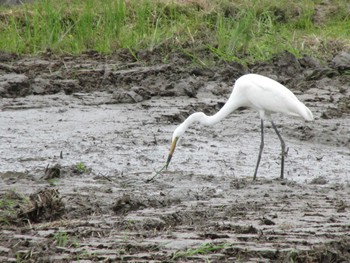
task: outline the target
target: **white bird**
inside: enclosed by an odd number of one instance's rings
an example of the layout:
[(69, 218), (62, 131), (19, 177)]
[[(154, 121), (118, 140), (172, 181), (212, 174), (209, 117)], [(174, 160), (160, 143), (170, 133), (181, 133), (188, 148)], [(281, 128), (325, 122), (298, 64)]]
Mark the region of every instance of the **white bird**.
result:
[(301, 102), (297, 98), (291, 91), (277, 81), (261, 75), (255, 74), (248, 74), (242, 76), (236, 80), (233, 90), (228, 100), (222, 108), (215, 115), (208, 116), (202, 112), (196, 112), (191, 115), (175, 129), (172, 138), (172, 143), (165, 167), (166, 169), (170, 162), (178, 140), (192, 123), (197, 122), (203, 125), (213, 125), (217, 123), (239, 107), (249, 107), (259, 111), (261, 122), (261, 143), (253, 179), (255, 180), (257, 173), (264, 145), (264, 122), (265, 118), (270, 118), (272, 126), (280, 141), (282, 150), (281, 157), (281, 171), (280, 178), (284, 179), (284, 158), (286, 154), (285, 149), (285, 143), (270, 116), (273, 113), (281, 113), (292, 116), (300, 117), (308, 121), (313, 120), (313, 113)]

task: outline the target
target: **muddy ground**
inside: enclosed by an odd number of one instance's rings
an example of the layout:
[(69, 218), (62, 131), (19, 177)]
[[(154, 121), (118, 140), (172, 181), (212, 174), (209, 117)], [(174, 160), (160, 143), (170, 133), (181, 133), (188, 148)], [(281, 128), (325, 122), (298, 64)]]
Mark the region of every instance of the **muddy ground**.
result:
[[(0, 185), (0, 262), (113, 262), (118, 261), (151, 262), (350, 262), (350, 120), (349, 53), (340, 53), (325, 64), (308, 57), (297, 59), (287, 52), (268, 62), (245, 66), (235, 63), (218, 62), (214, 65), (203, 67), (193, 64), (189, 58), (180, 54), (169, 54), (166, 65), (156, 53), (140, 52), (138, 61), (124, 52), (105, 57), (92, 52), (78, 57), (53, 55), (48, 52), (39, 57), (21, 57), (4, 53), (0, 55)], [(215, 127), (203, 127), (196, 125), (186, 133), (175, 153), (170, 168), (151, 182), (146, 183), (164, 164), (168, 153), (172, 133), (176, 126), (191, 113), (199, 110), (211, 115), (219, 110), (230, 94), (235, 79), (246, 72), (260, 73), (276, 79), (290, 88), (314, 113), (315, 121), (308, 122), (279, 115), (273, 117), (289, 148), (285, 168), (285, 180), (279, 180), (280, 158), (279, 140), (269, 125), (266, 129), (265, 146), (257, 181), (252, 181), (259, 143), (259, 118), (257, 113), (248, 109), (237, 110)]]

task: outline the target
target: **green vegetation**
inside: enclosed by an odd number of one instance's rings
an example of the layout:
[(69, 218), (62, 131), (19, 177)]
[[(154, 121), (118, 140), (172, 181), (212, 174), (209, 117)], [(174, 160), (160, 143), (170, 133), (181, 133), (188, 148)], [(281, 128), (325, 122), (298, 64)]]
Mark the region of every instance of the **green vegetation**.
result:
[(107, 54), (120, 49), (128, 50), (133, 56), (137, 57), (137, 51), (143, 49), (156, 50), (164, 53), (164, 60), (169, 51), (181, 51), (202, 62), (201, 57), (211, 56), (230, 61), (251, 62), (269, 59), (275, 54), (286, 50), (296, 55), (307, 54), (323, 58), (334, 52), (345, 49), (350, 49), (350, 20), (347, 0), (335, 0), (327, 4), (320, 0), (302, 0), (298, 1), (276, 0), (193, 0), (189, 1), (169, 0), (71, 0), (56, 1), (51, 0), (38, 0), (33, 4), (11, 7), (1, 7), (0, 12), (0, 50), (24, 54), (36, 54), (49, 49), (57, 53), (79, 54), (89, 50)]
[(12, 190), (10, 190), (0, 196), (0, 226), (11, 225), (18, 222), (18, 214), (20, 207), (21, 207), (29, 203), (29, 199), (19, 194)]
[(80, 162), (76, 164), (75, 168), (77, 172), (81, 174), (87, 172), (88, 170), (86, 166), (83, 162)]
[(197, 255), (205, 255), (217, 252), (225, 248), (228, 245), (222, 244), (215, 244), (209, 243), (205, 243), (203, 244), (197, 248), (190, 248), (185, 251), (179, 251), (175, 253), (174, 254), (172, 260), (175, 260), (180, 258), (184, 258), (191, 257)]
[(58, 186), (60, 182), (58, 178), (53, 178), (51, 179), (47, 179), (47, 182), (52, 186)]
[(301, 252), (295, 249), (292, 249), (292, 250), (288, 252), (287, 257), (288, 261), (291, 263), (298, 262), (298, 257), (301, 255), (299, 255), (300, 253)]
[(63, 231), (60, 231), (54, 235), (54, 239), (55, 239), (57, 245), (61, 247), (66, 247), (68, 243), (69, 239), (69, 238), (67, 233)]

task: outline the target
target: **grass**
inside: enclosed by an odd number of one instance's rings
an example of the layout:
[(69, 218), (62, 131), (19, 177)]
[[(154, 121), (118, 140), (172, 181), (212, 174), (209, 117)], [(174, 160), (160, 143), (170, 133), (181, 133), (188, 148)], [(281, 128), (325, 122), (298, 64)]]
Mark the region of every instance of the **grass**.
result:
[(58, 231), (55, 235), (54, 233), (54, 238), (57, 245), (58, 246), (62, 247), (66, 247), (68, 243), (69, 239), (69, 237), (67, 233), (63, 231)]
[(208, 255), (219, 251), (223, 249), (228, 246), (225, 244), (217, 244), (207, 243), (203, 243), (203, 244), (196, 248), (190, 248), (184, 251), (179, 251), (173, 254), (172, 260), (177, 260), (181, 258), (183, 259), (197, 255)]
[(29, 199), (23, 196), (12, 190), (9, 190), (0, 196), (0, 226), (6, 226), (18, 223), (18, 216), (19, 208), (29, 203)]
[(83, 162), (80, 162), (75, 165), (75, 170), (79, 173), (81, 174), (84, 173), (88, 172), (88, 168), (86, 166)]
[(276, 0), (212, 0), (194, 0), (190, 1), (170, 0), (65, 0), (61, 1), (47, 0), (37, 0), (33, 4), (11, 7), (1, 7), (0, 12), (0, 50), (22, 54), (38, 54), (49, 49), (56, 53), (79, 54), (91, 50), (106, 54), (122, 49), (127, 50), (136, 57), (137, 51), (143, 49), (155, 50), (163, 52), (164, 58), (169, 51), (182, 51), (198, 61), (203, 61), (205, 54), (227, 61), (251, 62), (267, 60), (276, 54), (286, 50), (298, 56), (308, 54), (322, 58), (340, 50), (350, 50), (350, 19), (346, 0), (334, 0), (328, 5), (321, 4), (321, 0), (280, 1)]

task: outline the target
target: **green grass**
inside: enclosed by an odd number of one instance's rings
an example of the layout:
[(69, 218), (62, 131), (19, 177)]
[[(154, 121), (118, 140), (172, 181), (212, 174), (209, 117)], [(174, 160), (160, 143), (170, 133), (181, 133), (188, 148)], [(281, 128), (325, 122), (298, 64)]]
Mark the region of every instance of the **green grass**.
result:
[(82, 162), (80, 162), (76, 164), (75, 167), (76, 171), (81, 174), (87, 172), (88, 170), (88, 169), (84, 163)]
[(54, 238), (56, 242), (57, 246), (64, 247), (66, 247), (68, 243), (69, 239), (69, 237), (67, 233), (63, 231), (58, 231), (58, 232), (54, 234)]
[(1, 195), (0, 196), (0, 226), (6, 226), (10, 225), (15, 224), (18, 222), (18, 213), (21, 206), (28, 204), (29, 200), (23, 196), (12, 190), (10, 190), (5, 193)]
[(182, 51), (198, 61), (205, 61), (204, 54), (209, 54), (213, 57), (229, 61), (237, 61), (247, 63), (266, 60), (286, 49), (298, 56), (308, 54), (323, 58), (339, 50), (350, 49), (350, 19), (346, 0), (334, 0), (329, 6), (321, 4), (322, 0), (301, 0), (297, 1), (277, 0), (219, 0), (207, 1), (203, 0), (191, 1), (161, 0), (81, 0), (69, 1), (39, 0), (32, 4), (14, 7), (1, 7), (0, 12), (0, 50), (22, 54), (37, 54), (49, 49), (56, 53), (80, 54), (89, 50), (107, 54), (123, 49), (129, 50), (135, 57), (138, 50), (147, 49), (163, 52), (164, 56), (170, 51)]
[(215, 244), (209, 243), (205, 243), (196, 248), (190, 248), (184, 251), (179, 251), (173, 254), (172, 260), (178, 260), (176, 259), (191, 257), (197, 255), (208, 255), (219, 251), (228, 246), (224, 244)]

